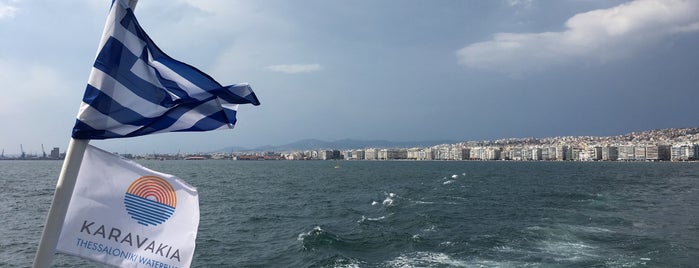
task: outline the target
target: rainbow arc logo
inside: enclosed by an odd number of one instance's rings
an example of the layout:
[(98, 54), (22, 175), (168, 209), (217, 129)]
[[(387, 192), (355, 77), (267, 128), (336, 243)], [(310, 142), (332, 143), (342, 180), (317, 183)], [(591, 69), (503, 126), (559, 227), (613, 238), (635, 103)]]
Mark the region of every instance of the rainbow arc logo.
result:
[(176, 207), (177, 199), (175, 190), (167, 180), (156, 176), (144, 176), (132, 182), (125, 193), (124, 202), (127, 213), (140, 224), (147, 226), (151, 225), (154, 226), (163, 223), (171, 217)]

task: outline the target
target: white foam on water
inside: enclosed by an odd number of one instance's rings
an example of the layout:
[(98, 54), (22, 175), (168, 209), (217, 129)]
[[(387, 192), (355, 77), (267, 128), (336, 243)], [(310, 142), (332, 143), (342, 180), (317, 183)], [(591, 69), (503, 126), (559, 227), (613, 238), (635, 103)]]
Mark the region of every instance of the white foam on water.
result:
[(381, 217), (368, 218), (365, 220), (374, 221), (378, 221), (382, 220), (386, 218), (386, 216), (379, 216)]
[(374, 206), (379, 204), (380, 203), (376, 201), (372, 201), (371, 205)]
[(543, 230), (547, 229), (545, 227), (537, 226), (531, 226), (524, 228), (527, 230)]
[(427, 227), (422, 230), (424, 232), (432, 232), (436, 231), (436, 226), (432, 224), (433, 225), (431, 225)]
[(450, 184), (456, 181), (452, 180), (449, 180), (442, 183), (445, 185)]
[(470, 268), (509, 267), (535, 267), (536, 265), (528, 263), (516, 262), (485, 260), (474, 259), (470, 260), (462, 260), (456, 259), (444, 253), (432, 252), (413, 252), (411, 253), (403, 254), (390, 261), (386, 262), (388, 267), (404, 268), (421, 267), (466, 267)]
[(438, 245), (446, 247), (450, 247), (456, 244), (454, 243), (456, 242), (448, 241), (444, 241), (446, 242), (442, 242)]
[(391, 197), (388, 197), (384, 200), (383, 200), (382, 204), (385, 206), (392, 206), (394, 201)]
[(360, 220), (357, 221), (357, 223), (362, 223), (366, 221), (381, 221), (392, 215), (393, 215), (393, 213), (389, 213), (391, 214), (377, 217), (367, 217), (364, 215), (362, 215)]
[(600, 257), (596, 251), (597, 247), (589, 245), (580, 241), (571, 242), (573, 241), (544, 241), (539, 250), (553, 259), (559, 261), (577, 261), (591, 259), (599, 259)]
[(459, 175), (455, 174), (450, 177), (454, 179), (458, 178), (458, 176)]
[(337, 264), (332, 267), (339, 268), (360, 268), (360, 263), (355, 261), (355, 262), (350, 263), (346, 264)]
[(592, 226), (569, 225), (568, 228), (574, 231), (589, 233), (614, 233), (614, 231), (605, 228)]
[(331, 267), (338, 268), (357, 268), (361, 267), (361, 262), (355, 259), (351, 258), (343, 258), (335, 262), (340, 262), (341, 263), (336, 263)]
[(321, 227), (319, 226), (315, 226), (311, 231), (300, 233), (297, 238), (298, 241), (303, 241), (305, 237), (307, 237), (315, 233), (317, 233), (323, 231)]
[(627, 256), (616, 256), (613, 258), (609, 258), (611, 259), (604, 263), (607, 265), (605, 266), (612, 267), (655, 267), (646, 263), (652, 259), (649, 258), (641, 258), (639, 259), (631, 258)]
[(447, 265), (453, 267), (470, 267), (467, 262), (459, 260), (452, 259), (449, 255), (443, 253), (427, 252), (412, 252), (414, 253), (403, 254), (388, 262), (387, 263), (389, 267), (399, 267), (404, 268), (411, 267), (430, 267), (436, 265)]

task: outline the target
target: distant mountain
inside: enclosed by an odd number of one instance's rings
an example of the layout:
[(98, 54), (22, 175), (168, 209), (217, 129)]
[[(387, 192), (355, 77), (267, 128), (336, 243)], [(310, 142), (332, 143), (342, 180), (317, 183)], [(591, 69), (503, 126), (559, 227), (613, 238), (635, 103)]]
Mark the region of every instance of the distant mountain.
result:
[(326, 141), (314, 139), (306, 139), (287, 144), (274, 146), (270, 145), (253, 148), (234, 147), (227, 147), (216, 151), (221, 152), (269, 151), (279, 152), (288, 151), (314, 150), (325, 149), (335, 149), (339, 150), (356, 149), (370, 148), (374, 147), (379, 148), (398, 148), (421, 147), (427, 147), (435, 145), (456, 143), (458, 141), (451, 141), (447, 140), (439, 141), (421, 141), (397, 142), (382, 140), (360, 140), (346, 139), (334, 141)]

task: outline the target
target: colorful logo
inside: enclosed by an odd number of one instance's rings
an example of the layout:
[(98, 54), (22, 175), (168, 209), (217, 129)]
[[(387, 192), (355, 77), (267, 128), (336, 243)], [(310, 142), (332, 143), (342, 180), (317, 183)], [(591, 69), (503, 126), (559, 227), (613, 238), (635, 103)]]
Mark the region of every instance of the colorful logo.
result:
[(171, 217), (175, 209), (177, 201), (176, 193), (171, 184), (162, 178), (154, 176), (144, 176), (131, 183), (125, 194), (124, 201), (127, 213), (140, 224), (147, 226), (150, 225), (154, 226), (163, 223)]

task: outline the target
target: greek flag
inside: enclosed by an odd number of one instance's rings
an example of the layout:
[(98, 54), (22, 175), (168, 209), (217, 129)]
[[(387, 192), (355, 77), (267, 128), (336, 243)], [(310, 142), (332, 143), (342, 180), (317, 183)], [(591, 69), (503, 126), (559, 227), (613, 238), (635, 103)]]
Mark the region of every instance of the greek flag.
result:
[(74, 139), (104, 139), (139, 136), (156, 133), (186, 131), (206, 131), (234, 127), (238, 105), (249, 103), (259, 105), (258, 99), (248, 84), (239, 84), (228, 86), (222, 86), (208, 75), (189, 65), (173, 59), (160, 50), (139, 25), (132, 10), (124, 0), (114, 0), (105, 27), (100, 43), (97, 57), (93, 66), (72, 134)]

